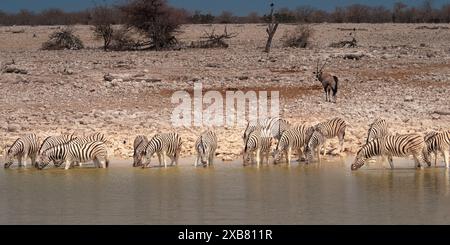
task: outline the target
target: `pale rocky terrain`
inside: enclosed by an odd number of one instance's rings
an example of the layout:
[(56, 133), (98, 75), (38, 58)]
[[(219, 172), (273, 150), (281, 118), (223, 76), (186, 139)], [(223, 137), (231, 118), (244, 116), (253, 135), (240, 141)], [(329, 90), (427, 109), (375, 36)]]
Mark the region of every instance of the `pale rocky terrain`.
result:
[[(176, 51), (104, 52), (100, 49), (101, 42), (94, 40), (89, 26), (76, 26), (75, 30), (87, 46), (85, 50), (41, 51), (40, 45), (56, 27), (0, 27), (0, 65), (4, 68), (0, 76), (0, 147), (4, 147), (22, 135), (33, 132), (42, 137), (67, 132), (84, 133), (99, 131), (106, 133), (112, 140), (111, 150), (115, 158), (128, 159), (132, 154), (133, 139), (138, 134), (144, 134), (150, 137), (157, 132), (176, 130), (184, 138), (183, 156), (194, 155), (193, 145), (201, 128), (172, 128), (170, 118), (174, 105), (170, 100), (172, 93), (179, 90), (192, 90), (194, 81), (202, 81), (205, 90), (280, 90), (280, 108), (282, 116), (294, 124), (303, 122), (314, 123), (337, 116), (344, 118), (349, 123), (345, 145), (345, 154), (354, 153), (365, 139), (368, 124), (377, 117), (383, 117), (389, 121), (394, 132), (402, 133), (444, 129), (449, 129), (450, 117), (450, 25), (441, 25), (440, 30), (415, 29), (425, 24), (325, 24), (315, 25), (311, 49), (284, 48), (280, 39), (292, 25), (281, 25), (276, 35), (270, 55), (262, 52), (266, 37), (264, 25), (228, 25), (228, 31), (239, 35), (229, 41), (230, 47), (226, 49), (184, 49)], [(218, 158), (228, 160), (238, 158), (243, 146), (242, 137), (243, 127), (216, 127), (219, 140)], [(339, 77), (340, 83), (337, 103), (326, 103), (321, 85), (312, 75), (318, 58), (331, 60), (326, 70)], [(188, 43), (199, 38), (204, 30), (222, 32), (223, 25), (186, 25), (178, 36), (179, 41)], [(330, 43), (348, 39), (349, 29), (357, 28), (358, 48), (329, 48)], [(363, 56), (358, 60), (343, 59), (345, 55), (352, 53)], [(337, 148), (337, 140), (332, 140), (331, 149)]]

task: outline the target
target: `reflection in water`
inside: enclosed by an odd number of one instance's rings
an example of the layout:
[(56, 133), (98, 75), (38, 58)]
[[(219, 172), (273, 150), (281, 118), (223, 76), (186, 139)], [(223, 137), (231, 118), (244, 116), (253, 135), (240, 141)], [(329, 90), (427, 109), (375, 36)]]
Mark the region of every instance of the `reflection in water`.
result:
[(113, 164), (110, 169), (75, 169), (68, 171), (60, 169), (50, 169), (42, 171), (31, 169), (12, 169), (0, 171), (0, 224), (221, 224), (448, 224), (450, 220), (450, 191), (449, 171), (442, 168), (412, 169), (410, 161), (395, 160), (396, 169), (392, 171), (375, 164), (354, 172), (350, 171), (350, 160), (337, 160), (306, 165), (294, 163), (289, 168), (285, 164), (243, 168), (240, 163), (219, 163), (209, 168), (194, 168), (188, 164), (166, 169), (157, 168), (144, 170), (127, 165), (119, 166)]

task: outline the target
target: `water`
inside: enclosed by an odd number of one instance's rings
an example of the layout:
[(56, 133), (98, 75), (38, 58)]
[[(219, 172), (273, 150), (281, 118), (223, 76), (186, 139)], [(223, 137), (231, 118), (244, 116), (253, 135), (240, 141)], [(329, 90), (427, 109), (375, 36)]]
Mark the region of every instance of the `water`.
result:
[(450, 191), (449, 172), (442, 168), (431, 168), (423, 170), (414, 170), (412, 161), (394, 160), (398, 169), (392, 171), (375, 164), (352, 173), (349, 166), (350, 162), (338, 159), (317, 164), (294, 164), (289, 168), (285, 165), (243, 168), (239, 163), (217, 163), (213, 168), (195, 168), (186, 162), (178, 167), (169, 168), (139, 169), (129, 167), (132, 163), (112, 162), (110, 169), (96, 169), (90, 168), (66, 170), (60, 169), (48, 169), (41, 171), (30, 169), (0, 169), (0, 224), (450, 224)]

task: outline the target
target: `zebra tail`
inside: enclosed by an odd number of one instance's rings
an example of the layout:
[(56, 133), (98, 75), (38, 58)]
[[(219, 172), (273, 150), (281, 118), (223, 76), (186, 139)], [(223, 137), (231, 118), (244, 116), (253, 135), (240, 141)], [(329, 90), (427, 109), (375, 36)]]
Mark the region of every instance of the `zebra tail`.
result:
[(338, 83), (339, 81), (337, 76), (333, 76), (333, 78), (335, 82), (334, 86), (332, 86), (333, 94), (334, 95), (336, 95), (338, 90)]

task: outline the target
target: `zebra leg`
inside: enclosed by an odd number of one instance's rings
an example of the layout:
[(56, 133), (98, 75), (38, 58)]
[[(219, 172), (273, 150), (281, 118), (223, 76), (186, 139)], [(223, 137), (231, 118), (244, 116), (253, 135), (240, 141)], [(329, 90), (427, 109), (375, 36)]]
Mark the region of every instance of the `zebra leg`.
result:
[(167, 168), (166, 151), (165, 153), (163, 150), (162, 157), (164, 163), (164, 167)]
[(97, 157), (93, 159), (94, 164), (96, 168), (101, 168), (101, 164), (98, 158)]
[(36, 155), (35, 154), (31, 156), (30, 157), (31, 161), (31, 165), (36, 168), (38, 167), (36, 163)]
[(292, 150), (290, 146), (287, 151), (287, 165), (290, 166), (291, 160), (291, 156)]
[(159, 163), (159, 167), (163, 166), (162, 165), (162, 158), (161, 153), (157, 153)]
[(444, 156), (445, 166), (448, 170), (450, 167), (450, 162), (449, 164), (450, 158), (450, 152), (449, 150), (445, 150), (443, 153)]
[(70, 160), (66, 160), (65, 165), (65, 170), (71, 169), (70, 168), (72, 164), (72, 161)]
[(175, 165), (179, 166), (178, 165), (178, 163), (180, 155), (181, 152), (179, 151), (177, 151), (175, 157)]
[(256, 161), (257, 167), (260, 167), (260, 150), (256, 150)]
[(345, 132), (343, 132), (338, 135), (338, 136), (340, 148), (339, 152), (341, 152), (339, 153), (343, 152), (344, 148), (343, 149), (344, 140)]
[(420, 161), (423, 161), (423, 156), (420, 154), (416, 154), (414, 155), (413, 155), (417, 168), (423, 169), (422, 162)]
[(434, 165), (436, 168), (437, 164), (437, 159), (438, 155), (437, 151), (435, 152), (434, 153)]
[(214, 164), (214, 160), (215, 152), (211, 152), (210, 154), (208, 166), (209, 164), (212, 165)]
[(322, 144), (324, 145), (319, 146), (319, 150), (321, 147), (323, 151), (323, 156), (326, 156), (327, 143), (329, 142), (326, 141)]
[(302, 155), (303, 154), (301, 148), (298, 148), (297, 152), (298, 156), (298, 161), (300, 164)]
[(24, 167), (26, 168), (27, 166), (27, 161), (28, 155), (24, 155), (22, 158), (23, 162), (22, 162)]
[(16, 159), (18, 159), (18, 166), (21, 167), (22, 167), (22, 156), (20, 156)]
[(392, 156), (390, 155), (388, 156), (387, 157), (388, 161), (391, 169), (394, 169), (393, 160)]
[(197, 167), (199, 163), (200, 159), (200, 157), (198, 154), (194, 165), (196, 167)]

